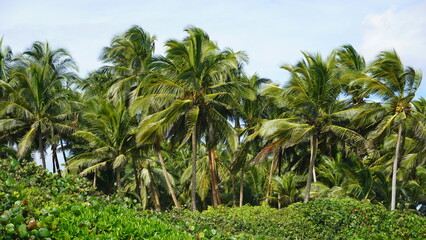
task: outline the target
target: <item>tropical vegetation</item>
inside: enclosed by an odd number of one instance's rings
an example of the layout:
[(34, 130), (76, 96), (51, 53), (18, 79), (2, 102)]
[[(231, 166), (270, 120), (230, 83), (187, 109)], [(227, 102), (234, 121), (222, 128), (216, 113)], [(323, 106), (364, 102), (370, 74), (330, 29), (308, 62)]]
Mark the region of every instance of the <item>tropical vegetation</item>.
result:
[[(395, 50), (382, 50), (370, 64), (350, 45), (340, 46), (324, 57), (318, 53), (302, 52), (300, 61), (280, 67), (290, 76), (282, 86), (262, 76), (247, 74), (244, 68), (249, 60), (245, 52), (221, 47), (202, 29), (191, 26), (185, 29), (185, 38), (167, 40), (164, 55), (155, 54), (156, 38), (139, 26), (134, 26), (113, 38), (109, 46), (105, 46), (100, 57), (103, 66), (84, 76), (79, 75), (77, 65), (69, 52), (61, 48), (54, 50), (48, 42), (36, 42), (22, 53), (15, 53), (0, 40), (0, 158), (5, 159), (8, 165), (32, 166), (35, 161), (65, 179), (86, 179), (101, 196), (114, 196), (137, 203), (137, 208), (163, 210), (188, 208), (193, 211), (211, 209), (218, 217), (231, 206), (263, 205), (266, 212), (290, 206), (287, 211), (307, 211), (343, 204), (342, 216), (347, 214), (359, 205), (381, 214), (391, 222), (401, 215), (383, 210), (408, 210), (420, 215), (426, 215), (426, 99), (416, 94), (422, 79), (421, 71), (404, 64)], [(132, 218), (138, 216), (124, 209), (105, 207), (106, 212), (119, 212)], [(96, 209), (84, 206), (85, 218), (91, 218)], [(5, 175), (3, 186), (15, 185), (14, 179)], [(377, 227), (377, 239), (387, 230), (385, 225)], [(3, 212), (21, 206), (3, 204)], [(208, 216), (186, 213), (193, 220)], [(358, 227), (362, 224), (352, 220), (346, 223)], [(246, 210), (228, 210), (244, 215)], [(62, 191), (52, 185), (50, 191)], [(2, 197), (12, 193), (1, 192)], [(233, 235), (241, 232), (229, 230)]]

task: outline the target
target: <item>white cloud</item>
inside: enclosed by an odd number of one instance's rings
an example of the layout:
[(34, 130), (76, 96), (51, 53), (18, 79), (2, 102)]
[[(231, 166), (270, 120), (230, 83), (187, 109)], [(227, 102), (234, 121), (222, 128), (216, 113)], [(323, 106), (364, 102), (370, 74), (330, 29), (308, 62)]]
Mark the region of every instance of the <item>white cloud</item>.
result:
[(426, 1), (422, 1), (417, 4), (408, 8), (399, 9), (391, 8), (387, 9), (385, 12), (368, 15), (364, 20), (365, 29), (363, 35), (363, 42), (361, 45), (361, 51), (367, 59), (372, 60), (380, 51), (394, 49), (399, 53), (402, 59), (406, 61), (411, 65), (425, 63), (426, 55), (421, 53), (426, 52), (426, 19), (423, 14), (426, 10)]
[[(425, 71), (426, 67), (426, 36), (426, 20), (425, 16), (426, 6), (426, 0), (422, 0), (415, 4), (405, 8), (398, 8), (392, 7), (383, 12), (379, 13), (371, 14), (365, 17), (364, 22), (364, 32), (360, 52), (365, 56), (368, 61), (372, 61), (379, 52), (385, 50), (395, 49), (400, 56), (405, 66), (410, 66)], [(426, 96), (426, 80), (424, 80), (418, 91), (417, 96)]]

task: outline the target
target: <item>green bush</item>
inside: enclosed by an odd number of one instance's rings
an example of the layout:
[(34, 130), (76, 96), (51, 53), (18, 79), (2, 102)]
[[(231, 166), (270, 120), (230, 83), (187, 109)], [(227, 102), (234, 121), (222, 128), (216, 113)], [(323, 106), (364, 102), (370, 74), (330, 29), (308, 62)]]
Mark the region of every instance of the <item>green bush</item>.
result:
[(426, 239), (426, 218), (402, 211), (389, 211), (382, 206), (349, 199), (317, 199), (306, 204), (297, 203), (281, 210), (264, 206), (233, 208), (224, 207), (210, 208), (203, 212), (192, 213), (188, 210), (176, 210), (166, 213), (160, 213), (140, 210), (130, 198), (119, 198), (112, 196), (99, 196), (86, 180), (75, 176), (67, 176), (63, 177), (49, 173), (32, 163), (22, 164), (15, 160), (0, 160), (0, 211), (0, 239), (172, 239), (336, 239)]
[(0, 166), (3, 170), (0, 174), (0, 239), (190, 239), (189, 235), (173, 227), (168, 223), (157, 218), (158, 214), (154, 214), (148, 211), (140, 211), (136, 209), (134, 202), (127, 198), (120, 198), (105, 196), (99, 196), (85, 179), (73, 176), (62, 177), (56, 174), (52, 174), (30, 162), (22, 164), (15, 160), (0, 160)]
[[(194, 232), (202, 233), (206, 237), (213, 239), (338, 239), (426, 239), (426, 218), (418, 216), (408, 212), (396, 211), (389, 211), (382, 206), (350, 199), (317, 199), (306, 204), (298, 203), (291, 205), (287, 208), (280, 210), (264, 206), (234, 208), (222, 207), (216, 209), (210, 208), (202, 213), (192, 213), (188, 211), (180, 211), (176, 210), (170, 213), (171, 218), (175, 218), (175, 224), (182, 226), (193, 226)], [(213, 231), (216, 235), (208, 234)]]

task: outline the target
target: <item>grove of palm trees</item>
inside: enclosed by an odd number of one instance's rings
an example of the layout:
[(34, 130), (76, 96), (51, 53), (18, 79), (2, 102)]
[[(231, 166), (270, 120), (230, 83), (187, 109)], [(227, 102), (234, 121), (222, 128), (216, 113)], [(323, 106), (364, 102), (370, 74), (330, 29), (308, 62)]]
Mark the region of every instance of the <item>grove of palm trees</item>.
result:
[(426, 213), (426, 99), (415, 94), (422, 80), (421, 71), (404, 64), (396, 51), (384, 48), (372, 62), (368, 62), (350, 45), (340, 46), (330, 53), (317, 53), (301, 52), (299, 61), (281, 66), (284, 76), (288, 73), (290, 79), (279, 79), (285, 84), (279, 84), (267, 76), (249, 75), (243, 70), (249, 59), (245, 52), (222, 47), (202, 29), (195, 27), (186, 27), (184, 39), (171, 39), (164, 43), (166, 50), (164, 55), (155, 55), (156, 37), (138, 26), (134, 26), (113, 38), (108, 46), (104, 46), (100, 57), (104, 66), (94, 70), (86, 77), (81, 77), (71, 54), (65, 49), (53, 49), (48, 42), (36, 42), (21, 54), (0, 42), (0, 130), (1, 158), (16, 161), (23, 166), (39, 160), (44, 168), (51, 162), (51, 171), (63, 177), (69, 176), (86, 178), (98, 193), (132, 200), (143, 209), (167, 210), (185, 208), (196, 211), (223, 206), (264, 205), (279, 209), (298, 202), (305, 203), (317, 199), (354, 199), (383, 206), (389, 210), (408, 210), (420, 215)]

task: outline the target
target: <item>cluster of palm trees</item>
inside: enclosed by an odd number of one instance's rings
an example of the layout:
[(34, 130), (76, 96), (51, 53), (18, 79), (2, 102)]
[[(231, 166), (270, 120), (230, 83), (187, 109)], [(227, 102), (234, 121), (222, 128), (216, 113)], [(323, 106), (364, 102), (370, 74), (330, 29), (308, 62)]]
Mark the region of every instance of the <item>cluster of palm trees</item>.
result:
[(0, 41), (0, 143), (16, 149), (18, 159), (31, 159), (31, 151), (39, 151), (43, 167), (47, 167), (45, 151), (51, 151), (54, 172), (60, 170), (57, 152), (63, 152), (67, 174), (79, 174), (93, 181), (94, 186), (108, 194), (116, 193), (133, 197), (145, 207), (162, 208), (188, 206), (193, 210), (224, 204), (234, 205), (267, 203), (279, 207), (295, 202), (320, 197), (349, 197), (382, 203), (391, 208), (412, 208), (426, 201), (425, 110), (426, 102), (424, 98), (414, 98), (421, 81), (421, 74), (410, 67), (405, 67), (395, 51), (382, 51), (370, 65), (349, 45), (343, 46), (324, 58), (319, 54), (303, 53), (303, 59), (293, 65), (282, 66), (291, 76), (287, 83), (282, 87), (256, 75), (249, 76), (243, 71), (248, 59), (245, 53), (221, 48), (200, 28), (192, 27), (185, 29), (187, 36), (182, 40), (170, 40), (165, 43), (166, 51), (164, 56), (154, 55), (155, 38), (137, 25), (112, 40), (110, 46), (104, 48), (101, 56), (104, 66), (89, 74), (87, 78), (78, 78), (76, 65), (65, 49), (51, 49), (48, 43), (36, 42), (24, 53), (16, 55)]

